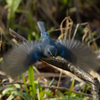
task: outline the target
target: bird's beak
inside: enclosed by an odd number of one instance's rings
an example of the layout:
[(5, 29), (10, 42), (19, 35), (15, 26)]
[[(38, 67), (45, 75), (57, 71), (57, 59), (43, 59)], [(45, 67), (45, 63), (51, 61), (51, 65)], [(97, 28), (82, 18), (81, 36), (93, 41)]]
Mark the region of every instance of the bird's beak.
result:
[(43, 58), (41, 59), (48, 60), (52, 60), (57, 58), (55, 56), (51, 56), (53, 57)]
[(48, 58), (43, 58), (41, 59), (48, 60), (53, 60), (54, 58), (55, 57), (50, 57)]

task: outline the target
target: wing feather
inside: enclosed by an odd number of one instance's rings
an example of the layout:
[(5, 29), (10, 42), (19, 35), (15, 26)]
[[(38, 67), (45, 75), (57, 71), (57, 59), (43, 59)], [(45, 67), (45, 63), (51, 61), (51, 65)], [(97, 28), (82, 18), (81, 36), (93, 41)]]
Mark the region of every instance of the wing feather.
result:
[(24, 72), (28, 69), (29, 65), (33, 64), (35, 61), (39, 59), (40, 55), (37, 54), (40, 52), (40, 51), (36, 49), (36, 45), (38, 45), (38, 42), (36, 41), (32, 42), (31, 40), (31, 42), (27, 41), (26, 43), (19, 44), (19, 45), (15, 47), (11, 50), (9, 51), (11, 52), (7, 52), (9, 53), (5, 55), (2, 62), (1, 61), (1, 65), (0, 68), (1, 66), (1, 71), (5, 72), (5, 73), (13, 78), (19, 75), (23, 72)]
[[(82, 43), (78, 41), (72, 40), (59, 40), (55, 42), (55, 43), (60, 46), (57, 46), (57, 47), (59, 54), (58, 55), (63, 57), (64, 58), (68, 61), (75, 65), (80, 67), (86, 71), (90, 71), (91, 69), (98, 70), (98, 63), (96, 59), (96, 56), (89, 47)], [(62, 53), (63, 52), (65, 53)]]

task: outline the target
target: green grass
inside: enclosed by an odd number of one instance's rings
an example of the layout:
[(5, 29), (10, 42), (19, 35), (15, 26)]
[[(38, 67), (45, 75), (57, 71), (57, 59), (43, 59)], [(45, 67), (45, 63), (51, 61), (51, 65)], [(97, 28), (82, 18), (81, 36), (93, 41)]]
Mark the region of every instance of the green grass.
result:
[[(32, 40), (36, 39), (39, 40), (40, 36), (37, 32), (36, 27), (34, 26), (36, 26), (33, 19), (33, 15), (34, 9), (30, 9), (30, 5), (28, 4), (30, 4), (30, 0), (28, 0), (26, 1), (26, 5), (25, 6), (21, 5), (20, 4), (24, 1), (20, 0), (15, 1), (17, 0), (6, 0), (6, 2), (8, 6), (7, 22), (7, 25), (6, 30), (4, 30), (6, 34), (10, 33), (8, 32), (9, 28), (13, 29), (14, 30), (18, 29), (18, 28), (26, 32), (27, 34), (28, 32), (28, 40)], [(30, 26), (29, 30), (27, 27), (24, 27), (17, 22), (17, 24), (15, 24), (16, 19), (14, 18), (16, 17), (15, 14), (18, 13), (23, 15), (27, 15), (27, 17), (29, 18), (25, 19), (28, 26), (29, 28)], [(36, 4), (35, 0), (34, 0), (33, 4), (35, 7), (35, 2)], [(21, 20), (22, 22), (20, 23), (23, 23), (23, 19)]]
[[(74, 76), (72, 82), (72, 83), (70, 87), (70, 91), (65, 91), (64, 93), (57, 89), (56, 91), (55, 89), (55, 93), (54, 95), (54, 91), (49, 89), (48, 91), (47, 91), (41, 87), (39, 81), (34, 79), (34, 73), (33, 66), (30, 66), (28, 72), (29, 85), (27, 84), (25, 78), (23, 74), (22, 73), (23, 83), (24, 81), (24, 86), (23, 86), (20, 84), (16, 84), (10, 85), (6, 88), (4, 89), (0, 95), (0, 98), (6, 95), (8, 96), (7, 100), (9, 100), (13, 99), (17, 96), (19, 95), (19, 96), (25, 100), (48, 100), (49, 97), (49, 100), (63, 100), (61, 99), (66, 100), (92, 100), (92, 98), (86, 99), (88, 98), (86, 98), (81, 95), (74, 93), (71, 92), (71, 91), (74, 87), (74, 81), (75, 83)], [(83, 92), (85, 91), (85, 87), (87, 86), (84, 86)], [(44, 95), (46, 95), (46, 98), (44, 98)], [(24, 90), (26, 91), (21, 91)]]

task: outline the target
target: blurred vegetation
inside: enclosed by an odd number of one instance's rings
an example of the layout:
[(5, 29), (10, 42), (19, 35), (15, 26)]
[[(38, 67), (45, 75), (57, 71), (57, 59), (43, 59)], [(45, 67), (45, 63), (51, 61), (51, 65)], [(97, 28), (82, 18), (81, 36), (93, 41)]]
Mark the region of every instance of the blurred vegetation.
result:
[[(51, 36), (55, 39), (60, 35), (60, 31), (57, 31), (53, 32), (53, 30), (57, 28), (59, 29), (59, 27), (62, 21), (65, 17), (70, 16), (74, 23), (72, 30), (72, 35), (75, 28), (75, 24), (88, 21), (92, 30), (92, 31), (96, 31), (100, 27), (99, 23), (100, 19), (99, 17), (100, 15), (99, 2), (100, 4), (99, 0), (62, 0), (43, 0), (45, 1), (37, 0), (0, 0), (0, 10), (1, 14), (0, 19), (0, 26), (3, 30), (6, 35), (11, 38), (9, 32), (9, 28), (10, 28), (22, 35), (29, 40), (33, 40), (35, 39), (39, 40), (40, 38), (39, 30), (37, 26), (37, 21), (39, 21), (41, 20), (45, 22), (47, 27), (47, 30), (51, 30), (50, 35)], [(83, 31), (80, 27), (76, 35), (76, 39), (80, 39), (79, 40), (82, 38)], [(66, 24), (64, 23), (63, 27), (66, 27)], [(95, 13), (92, 12), (96, 11), (95, 12)], [(97, 35), (99, 35), (98, 33)]]
[[(97, 0), (75, 0), (77, 1), (71, 0), (43, 0), (45, 1), (37, 0), (4, 0), (0, 0), (0, 10), (1, 14), (0, 21), (0, 26), (3, 30), (5, 34), (9, 34), (9, 28), (10, 28), (16, 31), (20, 34), (24, 36), (29, 40), (33, 40), (35, 39), (39, 40), (40, 36), (38, 27), (37, 26), (37, 21), (41, 20), (45, 22), (48, 30), (52, 29), (58, 28), (59, 28), (59, 26), (62, 21), (65, 17), (70, 16), (74, 23), (86, 22), (87, 21), (91, 23), (93, 22), (93, 20), (98, 20), (99, 23), (100, 10), (98, 5), (99, 3), (99, 1)], [(57, 34), (52, 35), (56, 37), (60, 35), (60, 32), (58, 31), (56, 32), (52, 32)], [(80, 30), (78, 34), (77, 34), (80, 39), (81, 37), (81, 33), (80, 31), (83, 29), (80, 29)], [(63, 26), (64, 27), (66, 27), (65, 23)], [(95, 11), (95, 14), (92, 12)], [(99, 27), (98, 25), (96, 28)], [(89, 25), (93, 26), (91, 24)], [(53, 27), (54, 25), (54, 28)]]
[[(67, 38), (71, 39), (71, 38), (83, 41), (91, 45), (95, 51), (96, 50), (99, 49), (100, 45), (100, 0), (49, 0), (0, 0), (0, 31), (1, 35), (0, 46), (2, 43), (2, 46), (0, 50), (0, 56), (11, 48), (11, 45), (13, 45), (12, 38), (9, 32), (9, 28), (13, 29), (14, 30), (18, 33), (23, 36), (29, 40), (39, 40), (40, 38), (40, 32), (38, 27), (37, 24), (38, 21), (44, 21), (46, 25), (49, 34), (53, 39), (62, 38), (66, 39)], [(92, 100), (92, 98), (88, 98), (88, 99), (82, 95), (70, 92), (74, 87), (74, 80), (75, 82), (74, 78), (70, 86), (70, 91), (66, 91), (62, 92), (58, 90), (54, 91), (49, 89), (48, 91), (44, 90), (40, 85), (39, 80), (41, 79), (38, 79), (34, 81), (33, 71), (31, 67), (29, 69), (29, 77), (28, 75), (29, 81), (29, 85), (32, 87), (27, 87), (27, 84), (24, 76), (21, 77), (23, 77), (24, 87), (20, 84), (14, 84), (9, 86), (8, 88), (4, 89), (0, 95), (0, 97), (2, 97), (7, 94), (7, 100), (10, 100), (14, 98), (19, 95), (20, 95), (20, 97), (26, 100), (32, 100), (36, 100), (38, 97), (38, 100), (47, 100), (42, 97), (51, 98), (50, 100), (56, 100), (57, 98), (65, 100)], [(90, 87), (86, 85), (87, 87), (84, 86), (83, 92), (87, 93), (87, 91)], [(90, 24), (85, 23), (85, 24), (82, 23), (87, 22)], [(48, 85), (47, 82), (46, 85)]]

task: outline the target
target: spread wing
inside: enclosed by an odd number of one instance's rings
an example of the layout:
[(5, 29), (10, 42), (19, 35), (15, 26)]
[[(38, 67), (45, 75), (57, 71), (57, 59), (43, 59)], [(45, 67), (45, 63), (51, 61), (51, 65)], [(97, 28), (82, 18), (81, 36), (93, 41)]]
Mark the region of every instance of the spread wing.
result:
[(1, 67), (1, 71), (5, 72), (5, 73), (13, 78), (19, 75), (27, 70), (30, 65), (34, 63), (34, 62), (40, 58), (40, 50), (35, 46), (39, 44), (36, 40), (35, 42), (30, 41), (32, 42), (27, 41), (26, 43), (20, 44), (12, 49), (12, 50), (9, 51), (11, 52), (7, 52), (9, 53), (5, 55), (2, 62), (1, 61), (0, 69)]
[(64, 58), (68, 61), (72, 63), (72, 64), (80, 67), (86, 71), (87, 71), (87, 72), (91, 70), (91, 69), (98, 70), (98, 65), (96, 60), (96, 56), (89, 47), (78, 41), (72, 40), (59, 40), (55, 42), (57, 46), (58, 54), (60, 56)]

